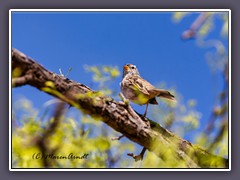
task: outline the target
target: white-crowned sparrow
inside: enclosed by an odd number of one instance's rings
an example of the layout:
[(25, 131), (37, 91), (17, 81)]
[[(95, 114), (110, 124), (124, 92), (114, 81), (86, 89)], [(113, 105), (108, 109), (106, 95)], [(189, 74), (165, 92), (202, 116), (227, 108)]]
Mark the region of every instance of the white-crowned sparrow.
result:
[(123, 75), (122, 80), (120, 84), (122, 93), (125, 98), (136, 104), (142, 105), (146, 104), (146, 108), (143, 117), (145, 117), (147, 113), (148, 105), (149, 104), (158, 104), (157, 100), (156, 102), (156, 97), (165, 98), (172, 101), (176, 101), (174, 96), (168, 91), (163, 89), (158, 89), (156, 88), (147, 81), (141, 77), (135, 65), (130, 64), (126, 64), (123, 68)]

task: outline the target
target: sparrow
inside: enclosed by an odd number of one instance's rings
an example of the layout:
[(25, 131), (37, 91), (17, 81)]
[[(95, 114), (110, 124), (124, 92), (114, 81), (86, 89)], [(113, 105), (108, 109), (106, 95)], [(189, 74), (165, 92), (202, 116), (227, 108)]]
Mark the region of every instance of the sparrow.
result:
[(136, 66), (132, 64), (125, 64), (123, 67), (123, 73), (122, 80), (120, 84), (121, 90), (121, 92), (125, 99), (126, 99), (136, 104), (142, 105), (146, 104), (146, 108), (143, 117), (146, 117), (148, 106), (148, 104), (152, 104), (157, 105), (158, 103), (156, 99), (156, 97), (164, 98), (172, 101), (176, 102), (174, 95), (172, 95), (169, 91), (162, 89), (158, 89), (156, 88), (151, 84), (147, 81), (141, 77)]

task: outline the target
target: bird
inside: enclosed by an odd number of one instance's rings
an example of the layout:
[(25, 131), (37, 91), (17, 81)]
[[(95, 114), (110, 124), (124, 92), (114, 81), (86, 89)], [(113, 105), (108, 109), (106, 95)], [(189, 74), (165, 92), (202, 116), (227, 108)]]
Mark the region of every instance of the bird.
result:
[(176, 102), (175, 96), (173, 95), (168, 91), (164, 89), (159, 89), (155, 87), (150, 83), (141, 77), (136, 65), (130, 64), (125, 64), (123, 67), (123, 72), (122, 81), (120, 82), (121, 92), (120, 94), (124, 96), (122, 97), (136, 104), (141, 105), (145, 105), (146, 103), (145, 113), (144, 111), (143, 117), (146, 117), (147, 112), (148, 108), (148, 104), (150, 104), (157, 105), (158, 103), (156, 99), (156, 97), (163, 98)]

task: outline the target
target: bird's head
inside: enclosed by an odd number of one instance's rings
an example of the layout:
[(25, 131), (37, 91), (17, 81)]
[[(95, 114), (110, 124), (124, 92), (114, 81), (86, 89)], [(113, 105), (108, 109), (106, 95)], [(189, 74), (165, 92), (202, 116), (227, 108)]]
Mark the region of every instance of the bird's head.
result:
[(139, 75), (139, 73), (135, 65), (131, 64), (125, 64), (123, 67), (123, 77), (124, 77), (128, 74), (130, 73), (134, 75)]

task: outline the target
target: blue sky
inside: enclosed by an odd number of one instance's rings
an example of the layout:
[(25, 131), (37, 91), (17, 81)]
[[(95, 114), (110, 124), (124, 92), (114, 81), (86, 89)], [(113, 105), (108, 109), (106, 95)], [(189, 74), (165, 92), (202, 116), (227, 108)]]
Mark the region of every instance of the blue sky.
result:
[[(126, 63), (131, 63), (137, 65), (140, 74), (151, 83), (156, 85), (160, 82), (165, 82), (168, 87), (172, 87), (182, 94), (185, 100), (196, 99), (197, 103), (196, 109), (202, 114), (198, 131), (201, 131), (205, 126), (216, 99), (216, 95), (222, 90), (222, 76), (218, 73), (213, 74), (206, 61), (205, 56), (207, 52), (214, 52), (214, 48), (199, 48), (194, 40), (182, 41), (180, 37), (183, 32), (190, 27), (191, 23), (195, 20), (198, 14), (193, 14), (188, 16), (178, 23), (172, 21), (172, 13), (168, 12), (101, 12), (51, 12), (14, 12), (12, 15), (12, 47), (16, 48), (34, 59), (41, 64), (47, 69), (54, 72), (59, 73), (59, 67), (65, 74), (69, 67), (73, 68), (68, 77), (78, 82), (90, 85), (92, 75), (84, 71), (84, 65), (108, 65), (119, 66), (122, 73), (122, 66)], [(34, 107), (39, 108), (43, 108), (43, 104), (52, 97), (32, 87), (27, 86), (13, 89), (13, 101), (22, 95), (32, 100)], [(215, 27), (206, 38), (209, 39), (220, 38), (220, 32), (222, 25), (220, 19), (214, 19)], [(113, 82), (113, 87), (120, 91), (119, 84), (121, 76)], [(144, 108), (137, 105), (132, 106), (140, 112), (144, 112)], [(228, 46), (226, 38), (223, 45)], [(192, 140), (190, 135), (185, 138)]]

